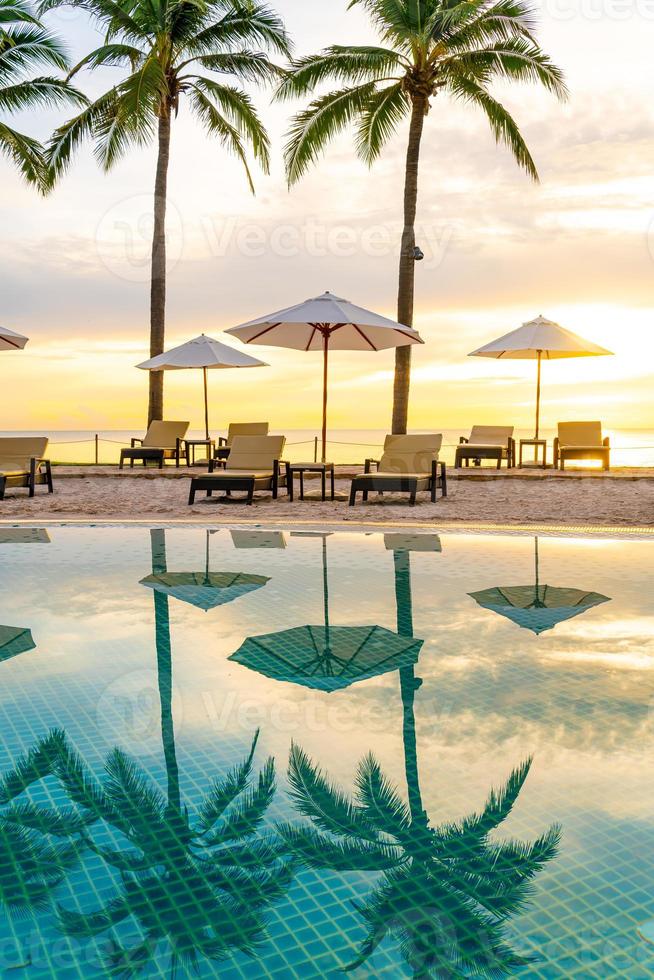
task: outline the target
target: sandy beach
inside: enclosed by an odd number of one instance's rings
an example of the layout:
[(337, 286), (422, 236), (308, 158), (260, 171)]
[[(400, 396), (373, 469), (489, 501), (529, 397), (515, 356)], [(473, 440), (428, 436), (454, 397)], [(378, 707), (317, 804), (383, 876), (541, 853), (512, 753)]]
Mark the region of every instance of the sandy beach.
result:
[(431, 523), (524, 524), (584, 526), (654, 527), (654, 470), (615, 470), (608, 474), (571, 472), (514, 471), (497, 475), (490, 469), (472, 475), (450, 472), (448, 497), (433, 505), (426, 494), (412, 508), (404, 496), (371, 497), (368, 504), (349, 509), (346, 498), (353, 467), (339, 467), (336, 502), (315, 500), (318, 484), (312, 481), (307, 483), (309, 500), (290, 502), (283, 491), (276, 502), (267, 494), (258, 495), (253, 506), (197, 497), (194, 507), (187, 504), (190, 471), (168, 469), (162, 474), (154, 470), (119, 473), (115, 467), (87, 468), (63, 467), (55, 469), (55, 494), (49, 495), (40, 487), (32, 500), (22, 490), (9, 490), (0, 507), (0, 521), (81, 520), (185, 520), (232, 523), (243, 521), (310, 522), (337, 524), (341, 522), (420, 522)]

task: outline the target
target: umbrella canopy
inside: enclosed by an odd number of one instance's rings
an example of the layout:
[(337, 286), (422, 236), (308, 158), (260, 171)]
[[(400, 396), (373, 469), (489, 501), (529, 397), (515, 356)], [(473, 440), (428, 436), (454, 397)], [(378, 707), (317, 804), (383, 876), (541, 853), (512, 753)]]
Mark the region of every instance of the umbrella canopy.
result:
[(199, 337), (137, 365), (139, 369), (153, 371), (202, 369), (204, 385), (204, 402), (206, 438), (209, 439), (208, 396), (207, 370), (262, 367), (269, 365), (259, 360), (203, 334)]
[(323, 352), (323, 408), (322, 431), (322, 460), (326, 459), (328, 356), (330, 350), (377, 351), (423, 342), (417, 331), (326, 292), (322, 295), (293, 306), (250, 321), (227, 331), (246, 343), (280, 347), (298, 350)]
[(205, 611), (221, 606), (262, 587), (269, 581), (269, 577), (233, 572), (177, 572), (170, 572), (158, 575), (150, 575), (143, 579), (140, 584), (190, 604)]
[(541, 369), (542, 359), (548, 360), (579, 357), (611, 355), (613, 353), (583, 338), (541, 315), (523, 325), (519, 328), (472, 352), (469, 356), (475, 356), (499, 359), (521, 359), (538, 360), (535, 438), (539, 437), (540, 412)]
[(36, 645), (33, 640), (31, 630), (24, 628), (19, 628), (0, 625), (0, 662), (8, 660), (13, 657), (30, 650), (34, 649)]
[(345, 688), (355, 682), (416, 664), (423, 641), (401, 637), (379, 626), (349, 627), (335, 627), (306, 625), (281, 632), (248, 638), (229, 659), (274, 680), (291, 682), (313, 689), (329, 692)]
[(538, 635), (603, 603), (611, 601), (608, 597), (595, 592), (584, 591), (573, 588), (559, 588), (540, 584), (538, 538), (535, 538), (534, 560), (535, 564), (535, 581), (533, 585), (521, 586), (499, 586), (469, 594), (480, 606), (504, 616), (522, 628), (528, 629)]
[(206, 530), (205, 571), (191, 572), (169, 572), (162, 562), (153, 568), (153, 573), (140, 581), (141, 584), (161, 594), (167, 595), (206, 611), (222, 606), (264, 586), (268, 583), (270, 577), (233, 572), (211, 572), (209, 566), (210, 559), (209, 552), (210, 531)]
[(595, 592), (586, 592), (572, 588), (557, 588), (546, 585), (538, 586), (497, 587), (470, 594), (480, 606), (504, 616), (522, 628), (528, 629), (538, 635), (554, 627), (562, 622), (573, 618), (600, 604), (610, 601), (607, 597)]
[(0, 350), (19, 350), (24, 348), (28, 342), (28, 338), (25, 337), (8, 329), (9, 328), (0, 327)]

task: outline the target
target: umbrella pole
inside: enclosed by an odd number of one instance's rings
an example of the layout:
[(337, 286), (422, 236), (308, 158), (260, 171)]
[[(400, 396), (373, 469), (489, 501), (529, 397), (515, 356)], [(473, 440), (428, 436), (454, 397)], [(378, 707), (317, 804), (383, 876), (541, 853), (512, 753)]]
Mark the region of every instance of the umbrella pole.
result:
[(323, 328), (323, 404), (322, 427), (322, 463), (326, 462), (327, 424), (328, 374), (329, 328)]
[(538, 354), (537, 373), (537, 383), (536, 406), (536, 416), (535, 439), (539, 439), (540, 413), (541, 383), (541, 375), (542, 351), (540, 350), (536, 353)]
[(209, 426), (208, 403), (208, 384), (207, 369), (205, 366), (203, 369), (204, 395), (205, 423), (206, 440), (209, 440)]

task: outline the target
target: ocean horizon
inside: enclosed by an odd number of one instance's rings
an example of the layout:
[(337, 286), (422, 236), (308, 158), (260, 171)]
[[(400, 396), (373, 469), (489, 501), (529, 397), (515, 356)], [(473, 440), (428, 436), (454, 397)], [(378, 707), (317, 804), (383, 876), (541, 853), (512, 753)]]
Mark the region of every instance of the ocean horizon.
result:
[[(50, 441), (48, 453), (52, 461), (57, 463), (86, 464), (95, 462), (95, 440), (98, 436), (98, 460), (101, 465), (118, 463), (120, 447), (129, 445), (131, 437), (144, 434), (137, 426), (132, 429), (75, 429), (1, 430), (0, 437), (46, 435)], [(337, 464), (362, 463), (369, 456), (379, 456), (387, 429), (344, 429), (332, 428), (328, 435), (328, 457)], [(654, 467), (654, 428), (607, 428), (604, 433), (611, 438), (612, 454), (612, 465), (616, 467)], [(313, 459), (315, 439), (321, 440), (319, 429), (287, 429), (271, 431), (287, 436), (286, 458), (296, 460)], [(454, 463), (455, 448), (460, 436), (470, 434), (464, 427), (443, 429), (443, 447), (442, 458), (448, 463)], [(552, 444), (557, 430), (544, 427), (540, 435), (548, 440), (548, 462), (552, 461)], [(516, 440), (533, 437), (533, 429), (517, 428), (515, 435)], [(189, 429), (189, 438), (203, 438), (204, 432), (198, 429)], [(214, 437), (225, 434), (224, 430), (218, 428), (211, 430)], [(417, 428), (412, 432), (426, 432), (430, 430)]]

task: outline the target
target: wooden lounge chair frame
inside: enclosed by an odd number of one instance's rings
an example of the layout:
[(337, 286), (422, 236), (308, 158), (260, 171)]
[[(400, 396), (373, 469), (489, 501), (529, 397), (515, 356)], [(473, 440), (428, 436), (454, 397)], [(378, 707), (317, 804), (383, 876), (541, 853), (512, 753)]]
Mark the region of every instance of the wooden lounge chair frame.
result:
[[(447, 496), (447, 471), (446, 464), (436, 458), (440, 447), (439, 442), (439, 449), (434, 452), (434, 457), (430, 461), (430, 470), (423, 473), (403, 473), (395, 470), (383, 471), (379, 469), (384, 460), (366, 459), (363, 473), (352, 480), (349, 503), (352, 508), (356, 503), (357, 494), (361, 492), (363, 502), (367, 502), (370, 492), (393, 492), (408, 493), (410, 506), (415, 506), (418, 492), (429, 492), (433, 503), (437, 502), (437, 493), (440, 488), (442, 498)], [(385, 451), (390, 448), (389, 439), (399, 440), (406, 437), (387, 437)]]
[[(600, 422), (584, 422), (580, 423), (559, 423), (558, 434), (554, 440), (554, 465), (555, 469), (565, 470), (565, 460), (595, 460), (601, 462), (604, 471), (610, 471), (610, 441), (609, 437), (602, 438), (602, 427)], [(596, 443), (566, 443), (562, 438), (566, 431), (571, 431), (576, 427), (585, 427), (591, 436), (596, 436)]]
[[(196, 493), (205, 491), (207, 497), (211, 497), (214, 491), (223, 491), (229, 497), (233, 491), (241, 491), (246, 493), (246, 504), (252, 506), (255, 492), (271, 491), (274, 500), (278, 498), (280, 488), (286, 488), (290, 499), (292, 500), (292, 487), (287, 478), (286, 466), (278, 457), (272, 461), (271, 473), (260, 476), (254, 475), (261, 466), (253, 466), (253, 475), (240, 471), (237, 466), (233, 466), (234, 474), (230, 473), (229, 465), (230, 460), (226, 461), (226, 468), (222, 468), (222, 461), (213, 459), (209, 461), (209, 473), (192, 477), (188, 505), (194, 504)], [(252, 446), (259, 452), (262, 440), (278, 440), (280, 447), (280, 454), (283, 449), (285, 440), (267, 436), (237, 436), (234, 441), (232, 452), (236, 458), (241, 451), (247, 453)]]
[[(502, 460), (506, 458), (507, 468), (514, 468), (516, 464), (516, 442), (512, 435), (507, 435), (506, 442), (499, 442), (495, 445), (491, 442), (493, 429), (504, 429), (508, 433), (514, 431), (512, 427), (476, 426), (472, 429), (470, 437), (460, 437), (455, 456), (455, 467), (460, 468), (463, 462), (468, 468), (471, 458), (476, 466), (481, 466), (482, 459), (496, 460), (497, 469), (501, 468)], [(476, 440), (486, 438), (482, 430), (487, 430), (489, 441), (488, 445)]]
[[(41, 454), (45, 452), (48, 443), (48, 439), (17, 439), (8, 438), (0, 440), (0, 447), (8, 448), (11, 443), (23, 444), (28, 451), (38, 450), (39, 455), (29, 456), (29, 465), (24, 468), (12, 465), (5, 472), (1, 471), (3, 466), (0, 455), (0, 500), (4, 500), (6, 488), (27, 488), (29, 498), (34, 497), (36, 486), (41, 485), (47, 486), (49, 493), (53, 493), (53, 484), (51, 462)], [(19, 456), (22, 448), (17, 447)], [(29, 450), (31, 442), (33, 449)]]
[[(141, 461), (146, 468), (148, 461), (157, 463), (159, 469), (163, 469), (164, 463), (167, 459), (175, 461), (176, 468), (179, 468), (181, 459), (186, 459), (186, 451), (184, 443), (186, 434), (190, 423), (186, 422), (161, 422), (153, 421), (150, 425), (144, 438), (132, 438), (130, 447), (121, 449), (119, 469), (123, 470), (125, 460), (129, 460), (130, 469), (134, 467), (134, 461)], [(176, 436), (173, 445), (163, 447), (159, 446), (149, 446), (145, 445), (152, 429), (158, 425), (168, 425), (177, 426), (180, 432), (184, 429), (181, 435)]]

